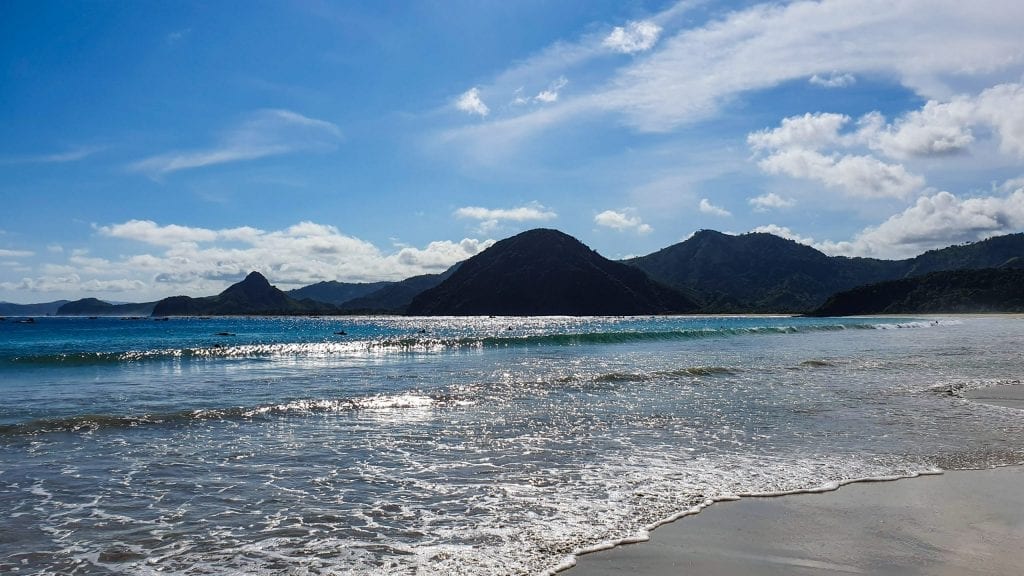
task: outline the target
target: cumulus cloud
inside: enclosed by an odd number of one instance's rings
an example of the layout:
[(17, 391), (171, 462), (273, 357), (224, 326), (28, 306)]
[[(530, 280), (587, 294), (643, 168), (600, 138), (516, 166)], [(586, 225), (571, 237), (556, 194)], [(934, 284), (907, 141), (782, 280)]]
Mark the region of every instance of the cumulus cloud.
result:
[(210, 229), (171, 224), (162, 225), (146, 220), (131, 221), (95, 227), (99, 236), (118, 239), (129, 243), (118, 248), (123, 255), (115, 259), (96, 257), (83, 250), (72, 251), (65, 263), (43, 265), (39, 276), (3, 284), (0, 289), (42, 292), (59, 292), (71, 296), (82, 293), (122, 292), (125, 296), (143, 300), (177, 294), (204, 295), (216, 293), (253, 270), (259, 270), (282, 288), (292, 288), (327, 280), (359, 282), (402, 279), (421, 274), (441, 272), (457, 262), (473, 256), (493, 244), (493, 240), (464, 239), (460, 241), (435, 241), (422, 246), (397, 245), (385, 251), (371, 243), (343, 233), (335, 227), (313, 222), (301, 222), (282, 229), (266, 231), (250, 227)]
[(1004, 197), (996, 196), (963, 199), (945, 191), (920, 198), (904, 211), (891, 217), (878, 226), (866, 228), (850, 241), (820, 243), (818, 247), (829, 254), (891, 258), (911, 257), (927, 250), (962, 242), (981, 240), (992, 236), (1019, 231), (1024, 225), (1024, 187)]
[(999, 133), (1001, 150), (1007, 154), (1015, 155), (1019, 158), (1024, 158), (1024, 84), (1015, 83), (997, 85), (982, 92), (977, 100), (975, 114), (980, 121), (992, 127)]
[(865, 116), (861, 121), (862, 128), (861, 133), (868, 140), (867, 145), (890, 157), (903, 159), (917, 157), (951, 154), (963, 151), (975, 140), (971, 128), (973, 112), (971, 105), (962, 99), (954, 102), (943, 104), (933, 101), (928, 101), (921, 110), (911, 112), (898, 119), (891, 125), (885, 125), (883, 117), (878, 112)]
[(282, 109), (266, 109), (250, 114), (245, 120), (221, 135), (217, 144), (206, 148), (176, 151), (152, 156), (131, 164), (128, 169), (157, 177), (179, 171), (241, 161), (246, 161), (298, 152), (332, 149), (341, 140), (341, 131), (335, 124)]
[(921, 176), (911, 173), (900, 163), (882, 161), (875, 154), (896, 160), (932, 157), (966, 152), (976, 140), (975, 128), (981, 128), (981, 133), (998, 139), (1000, 148), (1006, 154), (1024, 159), (1024, 84), (1011, 83), (992, 87), (975, 96), (961, 95), (944, 102), (931, 100), (919, 109), (910, 111), (889, 122), (877, 111), (866, 114), (854, 122), (849, 116), (831, 113), (810, 113), (783, 119), (777, 127), (749, 133), (747, 143), (759, 158), (758, 165), (764, 172), (817, 181), (856, 197), (876, 198), (883, 197), (905, 198), (924, 187), (925, 181)]
[(625, 26), (615, 27), (601, 43), (606, 47), (619, 53), (630, 54), (649, 50), (655, 45), (663, 29), (652, 21), (631, 21)]
[(477, 229), (483, 233), (488, 233), (498, 228), (503, 221), (521, 222), (540, 221), (547, 221), (557, 218), (557, 213), (535, 202), (520, 207), (495, 209), (475, 206), (461, 207), (454, 211), (455, 218), (475, 220), (479, 221)]
[(791, 207), (795, 205), (795, 200), (784, 198), (774, 193), (767, 193), (762, 195), (748, 199), (748, 203), (758, 212), (764, 212), (773, 209), (781, 209)]
[(610, 228), (621, 231), (632, 230), (639, 234), (646, 234), (653, 231), (652, 227), (644, 223), (640, 217), (634, 214), (634, 210), (630, 208), (623, 211), (607, 210), (597, 214), (594, 218), (595, 224), (603, 227)]
[(779, 127), (754, 132), (748, 135), (747, 140), (748, 144), (753, 150), (761, 152), (766, 151), (770, 152), (790, 148), (818, 149), (842, 142), (840, 131), (850, 122), (850, 117), (842, 114), (828, 113), (808, 113), (803, 115), (785, 118), (781, 121)]
[(773, 224), (755, 227), (751, 232), (760, 233), (767, 233), (791, 240), (810, 246), (814, 246), (814, 240), (810, 237), (804, 237), (792, 231), (790, 228)]
[[(768, 174), (783, 174), (794, 178), (818, 181), (830, 188), (836, 188), (851, 196), (870, 198), (890, 197), (903, 198), (925, 186), (925, 178), (910, 173), (902, 165), (886, 163), (870, 155), (849, 154), (839, 151), (861, 145), (867, 131), (863, 129), (854, 133), (843, 133), (842, 129), (852, 120), (849, 116), (830, 113), (817, 113), (783, 119), (777, 128), (758, 131), (748, 135), (748, 143), (755, 152), (764, 155), (757, 165)], [(878, 127), (872, 123), (869, 130), (877, 133)]]
[(34, 252), (30, 251), (22, 250), (0, 249), (0, 258), (22, 258), (34, 256)]
[(827, 76), (822, 76), (818, 74), (813, 74), (809, 80), (811, 84), (826, 88), (842, 88), (850, 86), (856, 83), (856, 78), (851, 74), (846, 73), (842, 74), (834, 72)]
[(475, 115), (482, 117), (486, 117), (490, 112), (489, 107), (485, 104), (481, 98), (479, 88), (473, 87), (460, 95), (455, 104), (456, 108), (468, 114)]
[(727, 217), (732, 216), (731, 212), (721, 207), (714, 205), (706, 198), (702, 198), (699, 203), (698, 209), (699, 207), (700, 212), (720, 217)]
[(868, 198), (882, 198), (887, 197), (904, 198), (923, 187), (925, 182), (923, 177), (909, 173), (902, 165), (885, 163), (871, 156), (826, 154), (811, 150), (794, 148), (777, 152), (759, 162), (761, 169), (770, 174), (784, 174), (795, 178), (815, 180), (830, 188), (838, 188), (850, 196)]

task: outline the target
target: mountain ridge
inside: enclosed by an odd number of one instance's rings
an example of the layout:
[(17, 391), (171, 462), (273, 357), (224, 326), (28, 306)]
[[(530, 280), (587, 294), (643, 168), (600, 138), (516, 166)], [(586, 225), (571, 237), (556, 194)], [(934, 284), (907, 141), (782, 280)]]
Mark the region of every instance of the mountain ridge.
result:
[[(175, 296), (156, 303), (113, 304), (92, 298), (36, 304), (0, 303), (0, 315), (145, 315), (151, 305), (153, 315), (357, 314), (452, 313), (566, 314), (603, 313), (611, 314), (664, 313), (668, 310), (705, 313), (806, 313), (822, 306), (830, 296), (862, 286), (949, 270), (996, 268), (1024, 268), (1024, 232), (928, 251), (909, 259), (891, 260), (829, 256), (811, 247), (767, 233), (732, 235), (704, 229), (686, 240), (647, 255), (616, 262), (607, 259), (569, 235), (550, 229), (535, 229), (498, 242), (495, 246), (505, 247), (534, 238), (510, 253), (518, 256), (500, 282), (468, 279), (481, 273), (480, 264), (473, 263), (457, 282), (477, 287), (476, 294), (460, 288), (457, 298), (449, 294), (445, 306), (429, 306), (417, 298), (451, 280), (467, 263), (494, 259), (490, 249), (441, 273), (417, 276), (398, 282), (364, 283), (321, 282), (285, 293), (257, 272), (217, 295), (203, 297)], [(291, 297), (319, 291), (326, 300), (332, 294), (343, 300), (340, 304)], [(627, 283), (618, 265), (636, 271)], [(437, 298), (454, 289), (452, 284), (432, 295)], [(618, 302), (615, 306), (596, 306), (601, 301)], [(499, 276), (500, 266), (486, 273)], [(344, 292), (360, 296), (344, 300)]]
[(989, 268), (1017, 258), (1024, 258), (1024, 234), (1005, 235), (973, 243), (929, 251), (910, 259), (893, 260), (825, 255), (812, 247), (766, 233), (750, 233), (736, 236), (703, 229), (686, 240), (645, 256), (630, 259), (626, 262), (643, 270), (655, 279), (671, 286), (700, 294), (703, 300), (702, 312), (715, 313), (746, 312), (777, 312), (800, 313), (819, 307), (830, 295), (860, 286), (943, 270)]
[(157, 317), (174, 316), (235, 315), (303, 315), (336, 313), (338, 309), (329, 305), (308, 300), (296, 300), (271, 284), (261, 273), (253, 271), (244, 280), (230, 286), (218, 295), (198, 298), (183, 296), (166, 298), (158, 302), (153, 309), (152, 315)]

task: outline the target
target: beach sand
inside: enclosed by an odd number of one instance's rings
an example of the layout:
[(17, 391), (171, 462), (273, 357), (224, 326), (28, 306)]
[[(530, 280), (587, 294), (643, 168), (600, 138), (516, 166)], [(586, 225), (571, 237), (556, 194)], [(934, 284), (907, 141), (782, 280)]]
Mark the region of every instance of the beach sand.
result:
[(997, 386), (965, 391), (964, 397), (980, 402), (1009, 407), (1024, 409), (1024, 385), (1012, 385), (1008, 386)]
[[(813, 575), (824, 574), (924, 575), (960, 576), (1024, 574), (1024, 465), (987, 470), (955, 471), (890, 482), (853, 483), (832, 492), (760, 498), (717, 503), (699, 513), (653, 530), (650, 541), (580, 556), (577, 566), (564, 573), (568, 576), (610, 576), (614, 575), (659, 576)], [(980, 401), (1007, 406), (1024, 407), (1024, 386), (1007, 386), (974, 391), (968, 396)]]

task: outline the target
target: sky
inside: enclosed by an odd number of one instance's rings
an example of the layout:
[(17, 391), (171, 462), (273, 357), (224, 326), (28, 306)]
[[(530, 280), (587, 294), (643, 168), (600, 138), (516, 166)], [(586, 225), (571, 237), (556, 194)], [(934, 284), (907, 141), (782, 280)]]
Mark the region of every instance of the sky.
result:
[(769, 231), (834, 255), (906, 258), (926, 250), (1024, 230), (1024, 3), (1001, 0), (829, 0), (792, 2), (596, 0), (575, 2), (527, 0), (160, 2), (6, 0), (0, 4), (0, 300), (24, 303), (93, 297), (119, 302), (214, 294), (256, 269), (284, 290), (328, 280), (367, 282), (438, 272), (524, 229), (556, 227), (612, 259), (649, 254), (707, 228), (732, 233)]

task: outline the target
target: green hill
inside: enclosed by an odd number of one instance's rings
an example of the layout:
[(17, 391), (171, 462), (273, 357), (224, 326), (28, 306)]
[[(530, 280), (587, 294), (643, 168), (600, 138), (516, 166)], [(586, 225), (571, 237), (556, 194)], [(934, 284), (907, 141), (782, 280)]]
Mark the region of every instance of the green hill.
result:
[(437, 286), (418, 295), (409, 306), (408, 313), (412, 315), (627, 315), (689, 312), (697, 308), (696, 304), (684, 294), (653, 281), (639, 269), (604, 258), (572, 237), (556, 230), (538, 229), (525, 232), (499, 242), (462, 263), (450, 277)]
[(822, 306), (810, 313), (815, 316), (832, 316), (892, 314), (1024, 312), (1024, 268), (1004, 268), (1000, 269), (961, 270), (934, 272), (922, 276), (889, 281), (860, 287), (834, 295)]
[(944, 270), (985, 268), (1020, 265), (1024, 255), (1024, 234), (1007, 235), (970, 244), (929, 251), (915, 258), (903, 260), (884, 260), (865, 258), (830, 257), (810, 247), (766, 233), (753, 233), (734, 236), (704, 229), (687, 240), (654, 253), (627, 261), (660, 282), (700, 295), (704, 312), (803, 312), (820, 306), (833, 294), (859, 286)]

